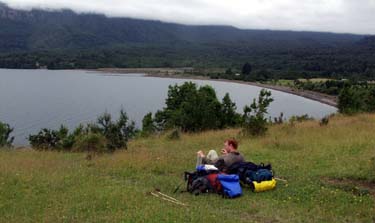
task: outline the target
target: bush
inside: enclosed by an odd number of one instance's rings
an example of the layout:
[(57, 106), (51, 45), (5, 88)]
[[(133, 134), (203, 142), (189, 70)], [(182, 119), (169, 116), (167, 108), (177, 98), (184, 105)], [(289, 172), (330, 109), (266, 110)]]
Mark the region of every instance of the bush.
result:
[(357, 90), (352, 87), (345, 87), (341, 92), (339, 95), (338, 100), (338, 108), (340, 113), (348, 114), (352, 114), (356, 113), (360, 111), (362, 106), (362, 99)]
[(0, 123), (0, 147), (10, 147), (12, 144), (14, 140), (14, 137), (10, 137), (11, 132), (12, 134), (13, 128), (11, 128), (9, 124), (1, 122)]
[(255, 136), (264, 135), (266, 132), (268, 128), (267, 127), (268, 121), (267, 123), (267, 118), (264, 116), (268, 113), (267, 111), (268, 107), (273, 100), (273, 98), (271, 98), (271, 92), (264, 89), (262, 89), (259, 95), (258, 100), (254, 99), (252, 104), (249, 106), (245, 106), (244, 110), (243, 121), (243, 128), (242, 133), (245, 135), (250, 135)]
[(68, 128), (62, 125), (61, 124), (60, 129), (56, 130), (52, 130), (45, 128), (39, 131), (39, 133), (35, 135), (30, 135), (28, 139), (32, 147), (39, 150), (70, 150), (73, 145), (75, 141), (75, 135), (73, 134), (69, 134), (69, 132)]
[(375, 112), (375, 86), (370, 87), (368, 86), (352, 85), (354, 86), (346, 86), (340, 93), (338, 99), (338, 108), (340, 113), (349, 114), (349, 115), (361, 112)]
[[(81, 124), (71, 134), (66, 127), (61, 126), (59, 130), (42, 129), (38, 134), (29, 136), (29, 141), (32, 147), (38, 150), (79, 151), (94, 151), (101, 152), (105, 151), (112, 152), (118, 149), (127, 148), (127, 143), (129, 139), (135, 136), (136, 131), (134, 122), (128, 123), (128, 118), (125, 112), (121, 110), (119, 119), (116, 121), (112, 121), (111, 114), (105, 113), (98, 118), (97, 123), (92, 123), (85, 126)], [(105, 143), (105, 148), (103, 148), (103, 143)]]
[(303, 114), (305, 115), (299, 115), (301, 116), (295, 115), (290, 117), (289, 120), (290, 123), (299, 122), (309, 121), (314, 120), (314, 118), (309, 116), (308, 114)]
[(329, 117), (327, 116), (325, 117), (324, 117), (321, 119), (319, 124), (321, 125), (319, 126), (325, 126), (329, 124)]
[(113, 151), (117, 149), (123, 148), (127, 149), (127, 143), (130, 138), (134, 137), (136, 133), (135, 124), (132, 120), (129, 124), (127, 113), (121, 110), (119, 119), (116, 121), (112, 121), (112, 117), (109, 113), (105, 113), (98, 118), (97, 123), (89, 126), (90, 130), (95, 133), (99, 133), (103, 135), (107, 140), (107, 146), (110, 151)]
[(147, 114), (146, 114), (143, 119), (142, 122), (142, 129), (141, 136), (146, 137), (155, 133), (157, 129), (155, 123), (154, 119), (152, 118), (152, 114), (151, 112)]
[(85, 134), (79, 136), (73, 146), (73, 151), (78, 152), (91, 152), (102, 153), (107, 151), (107, 141), (105, 137), (101, 134), (97, 133), (91, 133), (92, 132)]
[(369, 176), (370, 182), (371, 180), (374, 184), (375, 182), (375, 156), (371, 158), (370, 161), (370, 169), (369, 174), (370, 172)]
[(180, 130), (178, 129), (174, 129), (171, 133), (167, 135), (167, 138), (170, 140), (179, 140), (181, 136)]
[(284, 114), (282, 111), (279, 116), (280, 117), (275, 117), (274, 120), (274, 124), (283, 124), (284, 120)]

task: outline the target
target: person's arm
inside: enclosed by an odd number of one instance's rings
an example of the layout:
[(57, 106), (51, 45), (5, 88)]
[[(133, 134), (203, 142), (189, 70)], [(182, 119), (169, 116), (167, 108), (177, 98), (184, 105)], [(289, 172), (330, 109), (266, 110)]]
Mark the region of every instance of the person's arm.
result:
[(222, 156), (229, 154), (228, 153), (228, 151), (224, 149), (222, 149), (221, 152)]
[(201, 150), (197, 152), (197, 155), (201, 158), (202, 162), (202, 164), (212, 164), (209, 162), (211, 161), (207, 159), (203, 151)]

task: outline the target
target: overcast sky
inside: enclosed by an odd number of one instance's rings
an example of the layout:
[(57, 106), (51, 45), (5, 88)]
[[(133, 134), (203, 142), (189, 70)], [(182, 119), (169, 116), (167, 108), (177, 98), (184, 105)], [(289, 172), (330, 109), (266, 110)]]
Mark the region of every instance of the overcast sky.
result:
[(375, 0), (62, 0), (58, 1), (54, 0), (0, 0), (12, 7), (27, 9), (34, 7), (48, 9), (52, 9), (69, 8), (77, 12), (90, 12), (103, 13), (109, 16), (150, 19), (187, 24), (209, 24), (232, 25), (240, 28), (290, 30), (323, 31), (346, 33), (375, 34)]

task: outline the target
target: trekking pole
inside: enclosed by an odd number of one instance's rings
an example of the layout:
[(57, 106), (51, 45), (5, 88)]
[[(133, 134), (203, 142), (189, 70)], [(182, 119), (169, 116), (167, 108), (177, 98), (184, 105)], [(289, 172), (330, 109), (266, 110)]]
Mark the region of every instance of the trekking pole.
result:
[[(183, 182), (179, 184), (175, 189), (173, 193), (175, 194), (180, 188), (181, 186), (184, 182)], [(182, 191), (181, 190), (181, 192), (182, 192)]]
[(151, 195), (156, 196), (154, 197), (160, 198), (167, 201), (177, 204), (181, 205), (180, 204), (180, 203), (173, 200), (168, 199), (164, 197), (160, 196), (157, 194), (153, 192), (151, 192)]
[(287, 183), (288, 181), (287, 180), (275, 177), (274, 178), (274, 179)]
[(158, 198), (162, 198), (160, 199), (171, 202), (178, 205), (187, 206), (187, 205), (173, 198), (172, 199), (168, 198), (166, 198), (170, 196), (164, 197), (166, 195), (159, 195), (153, 192), (149, 192), (152, 193), (150, 194)]
[(174, 200), (174, 201), (182, 203), (183, 202), (181, 202), (174, 198), (162, 193), (159, 191), (156, 193), (160, 194), (160, 195), (172, 200)]

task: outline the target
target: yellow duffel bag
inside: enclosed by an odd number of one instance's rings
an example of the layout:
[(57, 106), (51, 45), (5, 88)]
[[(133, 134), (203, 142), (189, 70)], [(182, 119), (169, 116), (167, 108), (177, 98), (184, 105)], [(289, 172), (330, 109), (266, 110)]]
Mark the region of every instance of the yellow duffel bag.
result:
[(256, 192), (261, 192), (271, 190), (275, 188), (276, 186), (276, 181), (273, 177), (272, 180), (267, 181), (263, 181), (259, 183), (255, 181), (253, 183), (254, 188), (253, 191)]

